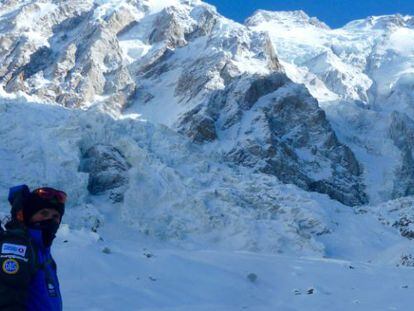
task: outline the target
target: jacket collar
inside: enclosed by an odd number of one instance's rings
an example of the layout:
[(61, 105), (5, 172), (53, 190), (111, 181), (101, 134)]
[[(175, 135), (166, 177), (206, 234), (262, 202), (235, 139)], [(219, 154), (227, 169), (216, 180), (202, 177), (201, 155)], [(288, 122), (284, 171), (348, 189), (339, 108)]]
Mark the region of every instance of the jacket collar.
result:
[(49, 247), (45, 247), (43, 241), (42, 235), (42, 231), (40, 230), (28, 228), (27, 230), (31, 239), (37, 247), (38, 247), (42, 250), (47, 250), (51, 248)]

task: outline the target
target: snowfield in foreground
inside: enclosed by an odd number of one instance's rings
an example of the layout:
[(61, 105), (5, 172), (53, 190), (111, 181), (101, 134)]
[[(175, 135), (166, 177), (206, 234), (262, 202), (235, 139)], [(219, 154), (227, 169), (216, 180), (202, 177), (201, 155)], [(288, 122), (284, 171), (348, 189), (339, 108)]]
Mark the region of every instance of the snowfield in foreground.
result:
[(184, 250), (158, 243), (136, 235), (128, 236), (125, 230), (121, 236), (97, 242), (98, 236), (82, 231), (71, 231), (63, 229), (57, 241), (56, 256), (60, 266), (65, 310), (182, 310), (195, 311), (226, 310), (267, 310), (293, 311), (346, 310), (405, 310), (412, 302), (412, 290), (414, 286), (414, 280), (411, 275), (412, 268), (401, 267), (373, 262), (316, 258), (287, 257), (282, 255), (210, 250)]

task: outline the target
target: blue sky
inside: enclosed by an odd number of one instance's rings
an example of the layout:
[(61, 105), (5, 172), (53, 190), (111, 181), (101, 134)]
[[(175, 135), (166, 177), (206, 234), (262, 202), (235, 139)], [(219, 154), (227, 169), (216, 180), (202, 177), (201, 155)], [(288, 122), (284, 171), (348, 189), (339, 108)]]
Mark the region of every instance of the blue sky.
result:
[(352, 20), (364, 18), (373, 15), (382, 15), (399, 13), (403, 15), (414, 15), (414, 0), (203, 0), (214, 5), (215, 5), (220, 13), (225, 16), (240, 22), (252, 14), (255, 10), (260, 9), (271, 10), (275, 11), (282, 10), (296, 10), (301, 9), (311, 16), (315, 16), (326, 23), (333, 28), (340, 27)]

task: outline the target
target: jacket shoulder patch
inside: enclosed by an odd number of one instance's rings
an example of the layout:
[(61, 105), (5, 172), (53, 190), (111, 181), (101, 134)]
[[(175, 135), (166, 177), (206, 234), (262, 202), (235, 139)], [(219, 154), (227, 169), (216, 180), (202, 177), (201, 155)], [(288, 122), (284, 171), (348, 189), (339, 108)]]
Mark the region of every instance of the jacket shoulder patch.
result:
[(4, 261), (2, 265), (2, 269), (4, 273), (12, 275), (13, 274), (17, 274), (19, 271), (20, 267), (18, 261), (14, 259), (8, 259)]

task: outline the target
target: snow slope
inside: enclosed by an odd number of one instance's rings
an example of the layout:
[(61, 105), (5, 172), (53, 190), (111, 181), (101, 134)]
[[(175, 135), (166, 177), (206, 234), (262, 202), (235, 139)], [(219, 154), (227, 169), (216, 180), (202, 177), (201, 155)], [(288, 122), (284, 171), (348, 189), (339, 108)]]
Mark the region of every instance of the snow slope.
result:
[[(316, 258), (287, 257), (282, 255), (208, 250), (182, 250), (135, 237), (132, 241), (124, 236), (98, 242), (84, 232), (66, 232), (62, 229), (57, 245), (56, 255), (61, 267), (62, 288), (65, 299), (65, 310), (212, 310), (281, 310), (286, 311), (317, 310), (403, 310), (411, 305), (413, 281), (410, 273), (412, 268), (365, 262)], [(110, 249), (109, 255), (101, 251), (106, 247)]]

